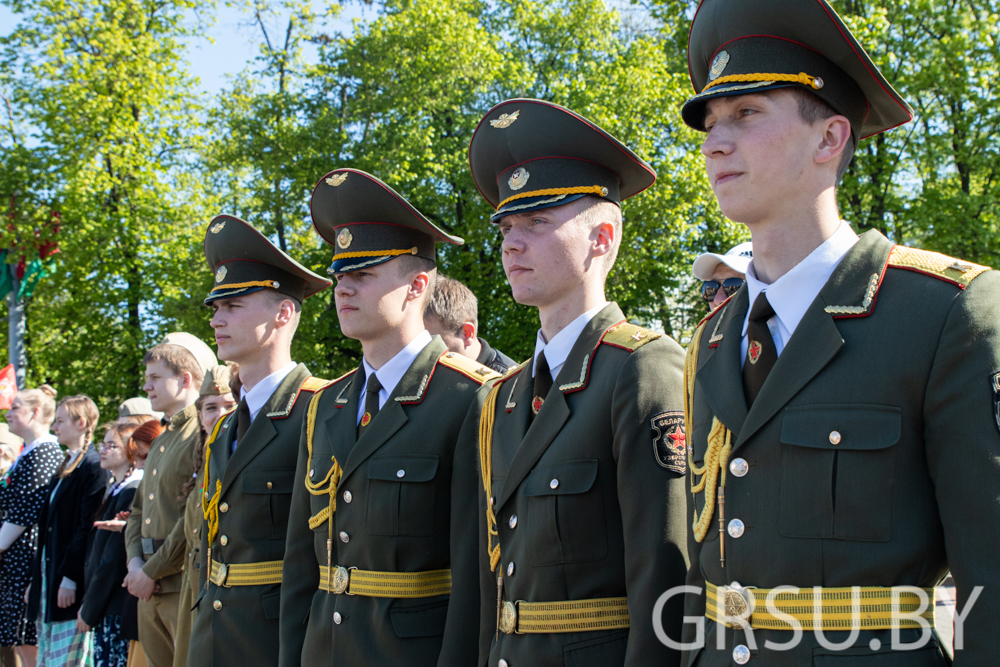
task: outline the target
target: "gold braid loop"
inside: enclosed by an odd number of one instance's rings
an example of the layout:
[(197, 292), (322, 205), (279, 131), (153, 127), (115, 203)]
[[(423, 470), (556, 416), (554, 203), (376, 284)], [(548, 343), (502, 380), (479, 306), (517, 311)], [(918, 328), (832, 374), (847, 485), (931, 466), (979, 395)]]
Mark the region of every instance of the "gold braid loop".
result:
[[(487, 549), (490, 556), (490, 562), (491, 572), (495, 571), (500, 559), (500, 548), (496, 517), (490, 499), (492, 480), (492, 439), (496, 408), (498, 397), (502, 383), (498, 381), (488, 394), (481, 414), (479, 434), (481, 475), (487, 499)], [(493, 547), (492, 540), (495, 535), (498, 543)]]
[(822, 78), (812, 76), (801, 71), (799, 74), (763, 73), (736, 74), (721, 76), (707, 84), (702, 91), (703, 93), (711, 88), (721, 84), (737, 82), (762, 82), (762, 81), (799, 83), (818, 90), (824, 86)]
[(407, 249), (384, 250), (358, 251), (335, 253), (332, 259), (334, 261), (342, 259), (364, 257), (377, 257), (388, 256), (411, 255), (416, 255), (419, 249), (415, 246)]
[[(336, 510), (336, 498), (337, 488), (343, 473), (342, 468), (334, 458), (333, 464), (323, 479), (318, 482), (313, 482), (307, 472), (305, 480), (305, 486), (311, 495), (329, 495), (329, 506), (309, 519), (309, 529), (315, 529), (325, 521), (329, 520), (331, 535), (333, 517)], [(306, 435), (308, 462), (312, 461), (314, 431), (319, 404), (319, 400), (325, 390), (319, 390), (314, 394), (307, 411)]]
[(210, 500), (208, 496), (209, 474), (211, 455), (211, 446), (217, 437), (223, 423), (228, 416), (237, 409), (234, 407), (222, 415), (216, 423), (210, 436), (207, 440), (205, 446), (205, 470), (202, 494), (202, 504), (203, 514), (208, 526), (208, 545), (211, 546), (218, 531), (218, 506), (221, 493), (221, 480), (216, 480), (216, 489)]
[[(691, 476), (691, 490), (692, 496), (704, 492), (704, 506), (700, 516), (695, 508), (692, 528), (696, 542), (702, 542), (706, 536), (715, 511), (717, 489), (725, 486), (728, 458), (732, 449), (732, 433), (715, 416), (707, 440), (707, 448), (704, 459), (704, 465), (700, 467), (696, 466), (693, 460), (692, 447), (688, 447), (688, 465)], [(691, 405), (693, 401), (695, 381), (701, 339), (710, 317), (696, 329), (686, 353), (684, 368), (684, 402), (685, 424), (691, 425)]]
[(276, 282), (272, 280), (265, 280), (263, 281), (252, 281), (240, 283), (228, 284), (221, 284), (215, 287), (212, 291), (212, 293), (222, 290), (227, 290), (248, 288), (255, 287), (274, 287)]

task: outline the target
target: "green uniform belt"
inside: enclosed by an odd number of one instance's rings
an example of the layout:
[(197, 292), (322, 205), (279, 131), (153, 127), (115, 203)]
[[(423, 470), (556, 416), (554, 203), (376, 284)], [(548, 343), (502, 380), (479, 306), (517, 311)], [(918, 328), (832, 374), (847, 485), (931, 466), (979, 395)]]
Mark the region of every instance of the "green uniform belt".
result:
[(422, 598), (450, 594), (452, 586), (452, 574), (450, 569), (420, 572), (411, 572), (405, 573), (366, 571), (353, 568), (336, 567), (330, 568), (320, 565), (319, 590), (340, 594), (387, 598)]
[(244, 564), (222, 564), (212, 560), (210, 579), (215, 585), (225, 587), (263, 585), (268, 584), (280, 584), (282, 580), (282, 574), (283, 560)]
[(630, 628), (627, 597), (551, 602), (545, 602), (505, 601), (501, 613), (499, 629), (506, 634), (551, 633), (579, 632)]
[[(809, 631), (817, 629), (828, 631), (860, 629), (867, 630), (890, 629), (895, 626), (901, 628), (921, 628), (919, 621), (912, 617), (921, 607), (921, 598), (914, 590), (905, 588), (870, 587), (801, 589), (798, 593), (782, 590), (772, 594), (773, 589), (748, 588), (736, 586), (718, 586), (706, 581), (707, 594), (706, 617), (732, 628), (742, 628), (748, 625), (754, 629), (793, 630), (795, 626), (786, 618), (780, 618), (767, 608), (767, 598), (771, 594), (774, 611), (794, 619), (802, 630)], [(919, 615), (933, 627), (935, 622), (935, 588), (920, 588), (927, 596), (927, 607)], [(899, 617), (904, 613), (911, 617)]]

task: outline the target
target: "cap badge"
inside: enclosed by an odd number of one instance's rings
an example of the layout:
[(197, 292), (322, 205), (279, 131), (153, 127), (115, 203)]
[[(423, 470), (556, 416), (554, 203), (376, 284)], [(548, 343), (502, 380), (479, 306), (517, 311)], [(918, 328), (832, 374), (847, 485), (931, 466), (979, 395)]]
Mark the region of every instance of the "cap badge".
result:
[(519, 167), (513, 171), (508, 181), (509, 187), (513, 190), (519, 190), (525, 186), (531, 174), (523, 167)]
[(345, 181), (348, 176), (347, 172), (335, 174), (325, 180), (331, 186), (336, 187), (340, 185)]
[(225, 278), (228, 272), (227, 267), (221, 265), (217, 270), (215, 274), (215, 278), (217, 283), (221, 283)]
[(338, 247), (344, 249), (348, 248), (351, 244), (353, 240), (353, 236), (348, 228), (344, 228), (338, 233), (337, 238), (337, 243)]
[(727, 51), (723, 50), (716, 55), (711, 64), (709, 76), (709, 81), (713, 81), (720, 76), (730, 61), (730, 56)]
[(492, 120), (489, 122), (494, 128), (503, 129), (508, 127), (518, 119), (519, 115), (519, 109), (509, 114), (501, 114), (498, 119)]
[(216, 234), (222, 231), (225, 225), (225, 221), (221, 221), (216, 224), (210, 227), (211, 233)]

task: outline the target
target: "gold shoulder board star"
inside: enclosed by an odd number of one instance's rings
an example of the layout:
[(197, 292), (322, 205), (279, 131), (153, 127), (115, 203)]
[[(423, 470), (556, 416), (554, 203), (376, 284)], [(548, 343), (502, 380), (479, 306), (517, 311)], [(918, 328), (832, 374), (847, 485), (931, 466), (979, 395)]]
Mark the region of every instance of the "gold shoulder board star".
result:
[(519, 109), (509, 114), (501, 114), (498, 119), (489, 121), (494, 128), (503, 129), (508, 127), (518, 119), (519, 115)]
[(345, 181), (348, 176), (347, 171), (342, 173), (336, 174), (326, 179), (326, 181), (330, 186), (336, 187), (340, 185)]

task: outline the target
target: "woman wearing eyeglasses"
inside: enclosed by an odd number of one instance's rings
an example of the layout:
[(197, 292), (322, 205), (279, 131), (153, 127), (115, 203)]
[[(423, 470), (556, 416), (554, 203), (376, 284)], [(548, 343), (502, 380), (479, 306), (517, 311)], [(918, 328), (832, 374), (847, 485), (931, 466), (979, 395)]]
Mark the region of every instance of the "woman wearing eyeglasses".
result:
[(703, 253), (695, 260), (692, 270), (695, 277), (703, 282), (702, 295), (713, 311), (734, 294), (744, 285), (747, 268), (753, 257), (752, 243), (746, 242), (733, 247), (723, 255), (712, 253)]

